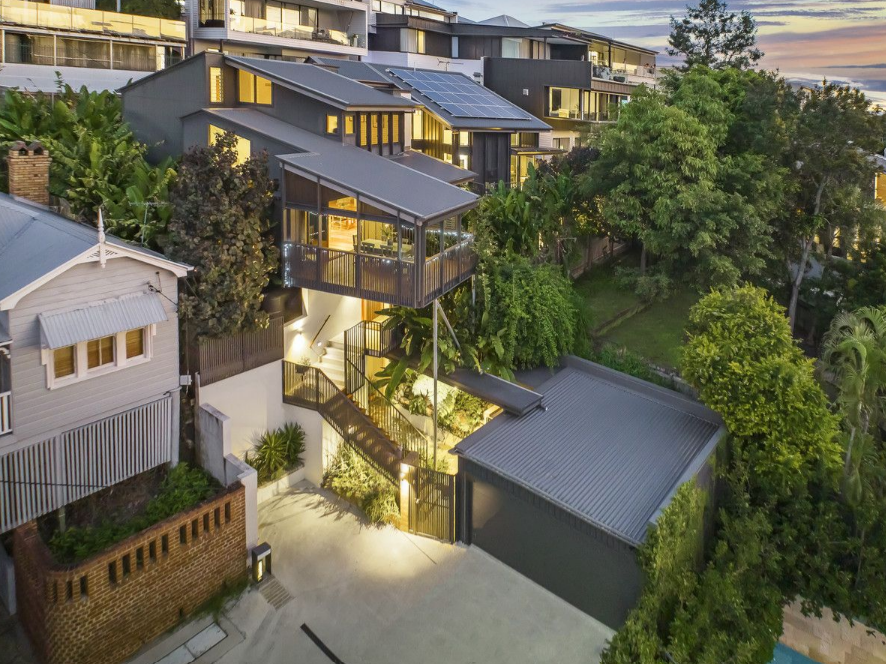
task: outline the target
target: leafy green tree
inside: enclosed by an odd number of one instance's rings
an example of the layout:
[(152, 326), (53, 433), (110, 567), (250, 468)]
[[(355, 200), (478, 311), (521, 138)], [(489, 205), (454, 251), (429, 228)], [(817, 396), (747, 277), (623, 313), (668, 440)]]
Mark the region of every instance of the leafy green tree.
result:
[(180, 295), (180, 313), (187, 321), (192, 333), (209, 336), (218, 336), (267, 325), (268, 315), (261, 310), (262, 292), (269, 282), (271, 274), (278, 268), (279, 254), (270, 235), (270, 210), (273, 200), (273, 185), (267, 171), (267, 155), (263, 153), (238, 164), (235, 134), (227, 132), (211, 146), (194, 148), (183, 156), (177, 180), (169, 195), (173, 210), (169, 225), (169, 256), (195, 266), (193, 289)]
[(860, 90), (825, 82), (822, 86), (801, 92), (801, 103), (793, 130), (788, 160), (794, 192), (789, 209), (793, 212), (783, 218), (777, 229), (778, 244), (782, 249), (782, 258), (791, 277), (788, 313), (792, 330), (795, 324), (801, 286), (817, 239), (825, 237), (839, 227), (854, 229), (847, 240), (851, 243), (854, 235), (879, 236), (886, 225), (886, 209), (873, 203), (854, 213), (846, 201), (858, 201), (858, 191), (870, 188), (877, 167), (867, 155), (880, 149), (886, 136), (886, 117), (872, 113), (870, 103)]
[(646, 277), (647, 257), (651, 253), (660, 261), (656, 267), (670, 275), (692, 274), (698, 284), (731, 284), (746, 274), (753, 274), (760, 270), (767, 252), (768, 236), (765, 222), (747, 194), (738, 187), (726, 187), (723, 181), (734, 172), (725, 170), (731, 165), (718, 158), (718, 145), (726, 135), (728, 110), (719, 99), (696, 95), (678, 105), (669, 105), (664, 93), (641, 89), (623, 110), (616, 125), (602, 135), (601, 154), (583, 181), (583, 194), (589, 198), (602, 197), (602, 215), (621, 237), (634, 237), (642, 243), (640, 278)]
[(687, 15), (679, 20), (671, 16), (670, 21), (671, 30), (667, 52), (672, 56), (683, 56), (686, 68), (699, 64), (713, 68), (750, 68), (764, 55), (756, 46), (757, 23), (749, 12), (743, 11), (738, 14), (728, 11), (726, 3), (718, 0), (701, 0), (697, 6), (687, 6)]
[(85, 87), (76, 92), (69, 86), (60, 84), (59, 92), (53, 96), (41, 93), (26, 95), (14, 90), (6, 90), (0, 112), (0, 140), (8, 142), (40, 140), (52, 155), (50, 192), (68, 202), (73, 216), (88, 223), (96, 223), (99, 208), (104, 209), (104, 220), (108, 231), (122, 238), (157, 248), (161, 247), (171, 212), (168, 202), (168, 189), (176, 174), (170, 159), (152, 167), (145, 160), (146, 147), (137, 141), (123, 119), (120, 97), (111, 92), (89, 92)]

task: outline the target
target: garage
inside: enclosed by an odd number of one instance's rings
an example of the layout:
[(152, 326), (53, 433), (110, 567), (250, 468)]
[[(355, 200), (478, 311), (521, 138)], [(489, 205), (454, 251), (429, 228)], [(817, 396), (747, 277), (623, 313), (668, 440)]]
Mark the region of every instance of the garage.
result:
[(480, 548), (608, 626), (618, 630), (638, 599), (644, 581), (635, 555), (649, 529), (681, 483), (694, 480), (707, 488), (711, 481), (711, 458), (725, 430), (717, 415), (690, 398), (571, 356), (556, 374), (535, 389), (543, 396), (540, 408), (522, 416), (508, 414), (500, 416), (461, 442), (453, 451), (459, 458), (459, 539)]

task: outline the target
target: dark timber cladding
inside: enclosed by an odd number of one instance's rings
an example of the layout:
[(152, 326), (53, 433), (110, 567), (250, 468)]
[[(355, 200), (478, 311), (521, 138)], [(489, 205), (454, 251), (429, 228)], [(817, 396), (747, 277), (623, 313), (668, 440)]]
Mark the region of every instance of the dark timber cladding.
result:
[(457, 445), (453, 452), (459, 455), (458, 538), (487, 552), (610, 627), (618, 630), (641, 594), (644, 579), (635, 552), (679, 486), (691, 480), (706, 488), (710, 481), (710, 459), (725, 429), (716, 415), (699, 404), (677, 394), (570, 356), (560, 371), (536, 389), (543, 396), (542, 405), (522, 416), (501, 415)]

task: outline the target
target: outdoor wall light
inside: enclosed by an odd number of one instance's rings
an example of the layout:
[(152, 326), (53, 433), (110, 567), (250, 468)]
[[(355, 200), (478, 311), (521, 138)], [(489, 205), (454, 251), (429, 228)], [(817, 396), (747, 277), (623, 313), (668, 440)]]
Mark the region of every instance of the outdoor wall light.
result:
[(270, 574), (272, 570), (271, 565), (272, 560), (271, 553), (271, 546), (267, 543), (262, 543), (252, 549), (252, 558), (253, 578), (256, 583), (260, 583), (263, 579), (266, 573)]

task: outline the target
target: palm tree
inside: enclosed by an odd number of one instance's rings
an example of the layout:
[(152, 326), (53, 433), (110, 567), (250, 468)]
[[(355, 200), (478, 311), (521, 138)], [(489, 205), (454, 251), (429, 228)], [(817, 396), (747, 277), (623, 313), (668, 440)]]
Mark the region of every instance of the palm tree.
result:
[(856, 515), (856, 527), (859, 538), (855, 586), (861, 582), (865, 542), (869, 526), (873, 525), (863, 518), (862, 504), (873, 502), (882, 503), (886, 494), (886, 476), (882, 462), (879, 434), (884, 417), (884, 394), (886, 390), (886, 308), (865, 307), (854, 312), (843, 312), (836, 317), (824, 339), (823, 361), (836, 378), (839, 392), (838, 402), (844, 417), (846, 455), (844, 465), (843, 496)]

